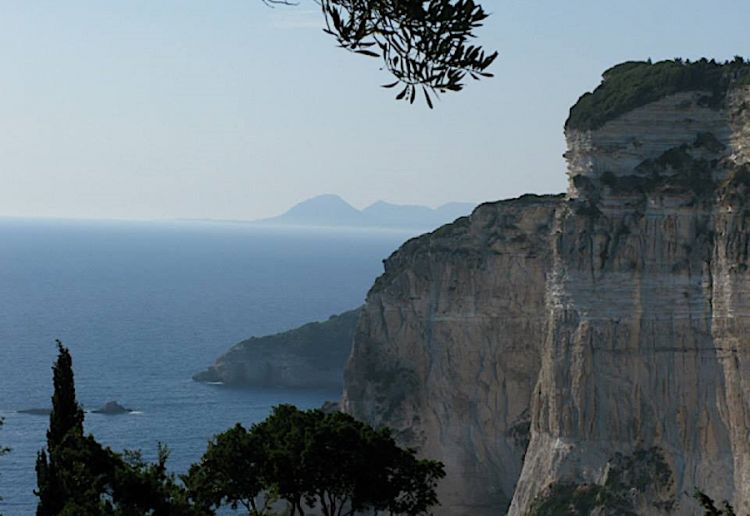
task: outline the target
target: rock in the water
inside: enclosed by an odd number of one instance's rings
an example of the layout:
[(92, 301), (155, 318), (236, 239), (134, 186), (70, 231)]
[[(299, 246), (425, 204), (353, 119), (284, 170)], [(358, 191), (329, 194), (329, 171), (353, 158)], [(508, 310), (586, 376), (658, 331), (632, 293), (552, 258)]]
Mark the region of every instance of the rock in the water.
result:
[(39, 415), (47, 416), (51, 414), (51, 409), (49, 408), (32, 408), (28, 409), (18, 410), (17, 412), (22, 414)]
[(110, 401), (98, 409), (90, 411), (93, 413), (109, 415), (117, 415), (126, 414), (132, 412), (132, 410), (124, 407), (116, 401)]

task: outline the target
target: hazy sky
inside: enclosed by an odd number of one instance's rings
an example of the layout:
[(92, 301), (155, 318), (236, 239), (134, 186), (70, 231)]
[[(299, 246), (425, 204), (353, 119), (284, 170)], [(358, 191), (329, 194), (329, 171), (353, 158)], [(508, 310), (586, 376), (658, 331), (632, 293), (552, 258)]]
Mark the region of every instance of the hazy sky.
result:
[(259, 0), (0, 0), (0, 216), (149, 219), (183, 217), (249, 219), (272, 215), (301, 200), (322, 193), (337, 193), (359, 208), (379, 199), (400, 203), (436, 205), (449, 201), (488, 201), (531, 192), (561, 192), (565, 187), (562, 126), (569, 108), (581, 94), (597, 85), (602, 70), (628, 59), (750, 55), (750, 1), (721, 1), (483, 0), (493, 15), (479, 35), (483, 44), (502, 53), (492, 70), (497, 78), (471, 84), (463, 93), (444, 96), (434, 111), (393, 101), (393, 92), (377, 86), (389, 81), (376, 60), (345, 53), (320, 31), (321, 17), (313, 0), (300, 0), (300, 6), (269, 9)]

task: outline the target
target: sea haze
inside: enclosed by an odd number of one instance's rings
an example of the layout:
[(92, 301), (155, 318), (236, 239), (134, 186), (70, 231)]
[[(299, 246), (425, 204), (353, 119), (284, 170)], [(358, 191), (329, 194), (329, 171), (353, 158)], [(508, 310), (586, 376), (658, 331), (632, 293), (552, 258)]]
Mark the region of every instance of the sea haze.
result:
[(240, 224), (79, 222), (0, 220), (0, 414), (7, 422), (0, 432), (0, 445), (12, 447), (12, 453), (0, 459), (0, 511), (8, 516), (34, 513), (35, 454), (43, 446), (48, 417), (18, 414), (19, 409), (50, 407), (51, 367), (56, 355), (54, 338), (65, 341), (73, 355), (79, 401), (89, 410), (113, 399), (138, 412), (125, 416), (86, 415), (86, 430), (114, 449), (142, 449), (147, 457), (154, 458), (157, 442), (166, 443), (172, 450), (170, 464), (178, 473), (200, 457), (209, 438), (238, 421), (247, 424), (263, 419), (276, 403), (292, 403), (305, 408), (315, 407), (341, 394), (333, 391), (235, 390), (191, 382), (191, 375), (205, 368), (229, 346), (245, 338), (281, 331), (358, 306), (375, 277), (383, 270), (381, 261), (411, 234), (393, 231), (334, 231), (255, 228)]

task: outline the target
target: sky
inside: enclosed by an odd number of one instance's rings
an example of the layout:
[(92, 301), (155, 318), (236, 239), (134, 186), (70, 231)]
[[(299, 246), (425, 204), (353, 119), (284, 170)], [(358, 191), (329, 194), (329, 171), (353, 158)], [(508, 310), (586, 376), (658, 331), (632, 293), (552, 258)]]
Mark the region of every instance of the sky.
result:
[(750, 54), (747, 26), (750, 4), (747, 0), (631, 0), (626, 2), (582, 0), (485, 0), (481, 2), (492, 15), (478, 34), (483, 47), (501, 52), (492, 70), (497, 77), (469, 84), (462, 93), (444, 95), (431, 112), (422, 102), (413, 106), (393, 100), (394, 92), (378, 86), (391, 81), (376, 60), (343, 52), (321, 31), (322, 19), (314, 0), (299, 0), (299, 6), (268, 8), (259, 0), (0, 0), (0, 216), (110, 219), (156, 219), (197, 218), (245, 220), (276, 215), (296, 203), (319, 194), (334, 192), (360, 209), (376, 201), (434, 206), (453, 201), (482, 202), (518, 196), (526, 192), (555, 193), (566, 190), (563, 125), (571, 105), (599, 82), (602, 71), (623, 60), (714, 57), (721, 60)]

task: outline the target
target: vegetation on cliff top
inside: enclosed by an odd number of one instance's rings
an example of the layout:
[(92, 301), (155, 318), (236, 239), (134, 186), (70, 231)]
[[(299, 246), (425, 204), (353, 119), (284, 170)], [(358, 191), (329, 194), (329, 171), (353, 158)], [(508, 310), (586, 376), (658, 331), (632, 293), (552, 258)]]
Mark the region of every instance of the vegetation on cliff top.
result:
[(293, 355), (302, 359), (312, 367), (325, 370), (334, 369), (342, 371), (350, 352), (361, 307), (337, 315), (333, 315), (326, 321), (308, 323), (297, 328), (271, 335), (249, 338), (235, 345), (217, 361), (224, 362), (223, 368), (227, 371), (219, 371), (215, 365), (193, 376), (194, 381), (207, 382), (221, 381), (231, 384), (251, 385), (256, 383), (260, 385), (270, 385), (279, 378), (270, 378), (259, 383), (254, 379), (241, 374), (242, 368), (237, 368), (238, 372), (231, 372), (233, 366), (239, 366), (245, 361), (257, 362), (270, 361), (281, 354)]
[(724, 99), (728, 89), (732, 86), (750, 84), (750, 62), (738, 56), (734, 60), (721, 63), (712, 60), (702, 59), (694, 62), (679, 59), (662, 61), (654, 63), (650, 61), (631, 61), (622, 63), (603, 72), (601, 84), (592, 92), (585, 93), (571, 109), (565, 128), (579, 130), (596, 129), (608, 122), (629, 111), (672, 94), (687, 91), (705, 91), (709, 93), (705, 100), (707, 105), (718, 107)]
[(351, 349), (351, 344), (359, 316), (360, 308), (352, 310), (331, 316), (328, 320), (320, 322), (312, 322), (291, 330), (271, 335), (260, 337), (252, 337), (234, 346), (232, 350), (243, 350), (252, 351), (273, 350), (283, 346), (289, 352), (317, 359), (325, 365), (338, 358), (343, 354), (345, 360)]

